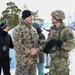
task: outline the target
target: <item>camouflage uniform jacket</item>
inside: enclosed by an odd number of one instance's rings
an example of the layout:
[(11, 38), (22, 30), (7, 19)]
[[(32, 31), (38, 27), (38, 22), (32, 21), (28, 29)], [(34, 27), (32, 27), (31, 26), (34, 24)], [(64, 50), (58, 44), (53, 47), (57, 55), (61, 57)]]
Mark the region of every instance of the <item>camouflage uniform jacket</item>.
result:
[(38, 58), (38, 52), (36, 55), (32, 56), (30, 56), (31, 48), (37, 48), (38, 46), (38, 37), (39, 39), (37, 32), (32, 26), (32, 25), (24, 21), (22, 21), (21, 24), (20, 24), (16, 27), (15, 28), (13, 32), (13, 36), (14, 50), (15, 48), (17, 62), (20, 62), (23, 66), (24, 64), (24, 66), (28, 64), (28, 66), (34, 63), (35, 61), (36, 63), (39, 59)]
[(62, 47), (61, 48), (56, 46), (55, 46), (50, 50), (50, 54), (51, 58), (60, 57), (68, 57), (68, 52), (72, 50), (72, 48), (73, 50), (75, 46), (75, 42), (72, 30), (68, 27), (64, 25), (66, 24), (62, 23), (61, 24), (59, 28), (55, 28), (57, 27), (55, 25), (51, 27), (50, 32), (48, 35), (48, 41), (52, 39), (62, 40), (63, 42)]

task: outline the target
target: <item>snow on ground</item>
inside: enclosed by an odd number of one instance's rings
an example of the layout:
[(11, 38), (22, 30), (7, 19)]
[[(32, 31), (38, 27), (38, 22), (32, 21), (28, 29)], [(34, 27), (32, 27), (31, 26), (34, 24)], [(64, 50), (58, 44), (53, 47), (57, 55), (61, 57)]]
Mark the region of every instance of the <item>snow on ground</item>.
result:
[(69, 56), (70, 60), (70, 67), (69, 65), (70, 71), (70, 75), (75, 75), (75, 49), (74, 49), (69, 53), (70, 57)]

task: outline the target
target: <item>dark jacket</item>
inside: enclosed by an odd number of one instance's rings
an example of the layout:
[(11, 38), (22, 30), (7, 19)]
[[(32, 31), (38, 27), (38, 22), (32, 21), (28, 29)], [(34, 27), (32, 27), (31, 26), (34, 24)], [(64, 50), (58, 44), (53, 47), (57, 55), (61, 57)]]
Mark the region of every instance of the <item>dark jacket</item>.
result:
[(0, 30), (0, 57), (8, 56), (9, 54), (9, 48), (13, 48), (13, 45), (11, 37), (8, 33), (9, 32), (6, 32), (1, 29)]
[[(37, 29), (38, 36), (39, 34), (39, 39), (41, 40), (45, 40), (45, 37), (43, 33), (42, 34), (42, 30), (39, 26)], [(39, 61), (40, 63), (44, 63), (44, 53), (42, 52), (40, 53), (39, 54)]]

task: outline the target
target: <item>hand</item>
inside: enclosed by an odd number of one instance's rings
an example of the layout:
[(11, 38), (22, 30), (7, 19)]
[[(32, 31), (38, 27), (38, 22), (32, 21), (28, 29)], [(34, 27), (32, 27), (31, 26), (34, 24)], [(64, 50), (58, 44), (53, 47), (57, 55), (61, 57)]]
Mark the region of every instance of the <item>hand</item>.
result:
[(63, 42), (60, 40), (53, 39), (49, 41), (48, 41), (44, 49), (43, 50), (44, 53), (48, 54), (50, 49), (52, 49), (53, 46), (56, 46), (61, 47), (61, 46)]
[(48, 54), (50, 49), (52, 49), (52, 47), (58, 44), (58, 40), (54, 39), (53, 39), (49, 41), (48, 41), (44, 49), (43, 50), (44, 53)]
[(43, 51), (44, 53), (48, 54), (50, 49), (48, 49), (44, 48)]
[(30, 55), (36, 55), (37, 53), (37, 49), (35, 48), (31, 48), (31, 52)]
[(46, 45), (46, 48), (50, 48), (50, 49), (54, 46), (58, 44), (58, 40), (54, 39), (53, 39), (49, 41), (48, 41)]
[(58, 39), (58, 43), (57, 46), (60, 47), (61, 47), (61, 46), (63, 43), (63, 41), (59, 40)]
[(48, 54), (50, 49), (52, 48), (51, 43), (51, 41), (47, 42), (47, 43), (43, 50), (44, 53)]
[(50, 49), (54, 46), (62, 47), (60, 46), (64, 43), (62, 42), (64, 41), (54, 39), (50, 40), (47, 44), (47, 48), (51, 48)]

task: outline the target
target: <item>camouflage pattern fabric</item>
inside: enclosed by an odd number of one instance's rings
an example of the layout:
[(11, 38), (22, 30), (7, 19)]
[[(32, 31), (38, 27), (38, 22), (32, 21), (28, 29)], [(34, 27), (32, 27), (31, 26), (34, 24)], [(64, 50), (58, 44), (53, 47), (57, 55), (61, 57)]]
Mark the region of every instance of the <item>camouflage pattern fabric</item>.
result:
[(71, 52), (72, 48), (73, 50), (75, 46), (75, 42), (72, 30), (68, 27), (66, 27), (64, 23), (61, 23), (60, 27), (58, 28), (57, 29), (55, 25), (54, 25), (51, 27), (50, 32), (48, 35), (48, 37), (47, 41), (52, 40), (50, 39), (55, 39), (63, 41), (63, 43), (61, 47), (62, 48), (55, 46), (50, 50), (50, 55), (51, 59), (50, 64), (50, 75), (69, 75), (69, 54), (68, 54), (70, 50)]
[(52, 58), (50, 64), (50, 75), (69, 75), (69, 63), (68, 58), (63, 58), (55, 57), (57, 58)]
[[(36, 63), (32, 64), (28, 70), (28, 66), (22, 66), (22, 64), (18, 63), (17, 62), (16, 71), (15, 75), (37, 75), (36, 72), (37, 74), (36, 69)], [(21, 61), (20, 60), (20, 62), (21, 62)]]
[(38, 37), (39, 39), (37, 32), (31, 25), (31, 24), (28, 23), (24, 21), (23, 21), (16, 27), (15, 28), (13, 32), (13, 40), (14, 46), (16, 57), (16, 74), (14, 75), (36, 75), (36, 65), (39, 61), (37, 60), (39, 60), (38, 56), (38, 52), (36, 55), (32, 56), (30, 54), (31, 51), (29, 50), (32, 48), (37, 48), (39, 46), (38, 43), (39, 45), (38, 41), (39, 43)]

